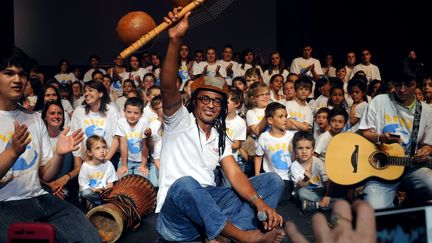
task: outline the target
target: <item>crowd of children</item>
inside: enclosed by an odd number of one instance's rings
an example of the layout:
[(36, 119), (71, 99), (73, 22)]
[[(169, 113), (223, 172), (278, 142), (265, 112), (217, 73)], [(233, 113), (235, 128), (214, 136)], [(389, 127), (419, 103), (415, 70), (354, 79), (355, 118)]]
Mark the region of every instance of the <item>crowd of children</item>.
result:
[[(304, 210), (321, 208), (327, 209), (332, 201), (330, 182), (324, 167), (327, 146), (332, 138), (340, 132), (357, 132), (360, 120), (371, 99), (379, 93), (386, 93), (392, 90), (391, 82), (371, 79), (366, 60), (353, 74), (353, 52), (347, 54), (347, 64), (335, 68), (330, 65), (320, 70), (319, 61), (311, 57), (312, 48), (305, 45), (302, 57), (294, 59), (290, 68), (284, 68), (279, 51), (272, 53), (268, 69), (259, 65), (253, 51), (247, 48), (236, 62), (233, 58), (233, 48), (228, 45), (223, 48), (222, 59), (217, 60), (216, 48), (209, 48), (204, 52), (197, 51), (191, 58), (189, 46), (184, 43), (180, 49), (180, 66), (178, 72), (177, 88), (181, 90), (184, 105), (190, 97), (190, 88), (196, 78), (206, 75), (224, 78), (231, 88), (228, 100), (226, 124), (226, 135), (239, 166), (249, 177), (265, 172), (276, 172), (286, 183), (286, 195), (295, 195)], [(127, 69), (119, 55), (114, 56), (114, 65), (106, 71), (98, 66), (99, 58), (92, 55), (89, 60), (91, 67), (82, 80), (78, 69), (70, 73), (68, 60), (60, 60), (59, 73), (49, 80), (41, 80), (35, 75), (28, 83), (21, 104), (28, 110), (39, 111), (51, 101), (61, 100), (65, 127), (70, 124), (72, 132), (82, 127), (85, 139), (79, 150), (74, 152), (74, 169), (66, 173), (69, 179), (78, 178), (80, 195), (92, 205), (99, 205), (98, 193), (111, 186), (115, 180), (129, 174), (136, 174), (147, 177), (157, 189), (160, 152), (164, 127), (162, 120), (162, 100), (160, 95), (159, 78), (160, 55), (131, 55)], [(424, 76), (416, 93), (417, 99), (432, 104), (432, 82), (430, 76)], [(215, 177), (221, 185), (230, 186), (223, 173)], [(66, 183), (62, 183), (53, 193), (58, 195)], [(375, 68), (372, 74), (380, 73)]]

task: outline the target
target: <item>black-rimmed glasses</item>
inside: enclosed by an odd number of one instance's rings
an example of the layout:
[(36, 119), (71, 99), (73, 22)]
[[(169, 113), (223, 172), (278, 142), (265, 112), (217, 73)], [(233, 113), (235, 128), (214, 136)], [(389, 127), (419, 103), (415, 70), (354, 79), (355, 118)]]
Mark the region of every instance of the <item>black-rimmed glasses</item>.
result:
[(207, 105), (212, 101), (213, 105), (216, 107), (220, 107), (222, 105), (223, 101), (222, 99), (218, 98), (211, 98), (208, 96), (205, 95), (197, 97), (198, 100), (204, 104)]

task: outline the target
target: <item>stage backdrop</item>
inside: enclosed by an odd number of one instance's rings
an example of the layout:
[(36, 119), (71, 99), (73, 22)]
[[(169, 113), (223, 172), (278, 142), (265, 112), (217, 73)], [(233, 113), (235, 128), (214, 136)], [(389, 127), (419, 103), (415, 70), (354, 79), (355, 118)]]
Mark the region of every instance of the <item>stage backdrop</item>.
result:
[[(41, 65), (56, 65), (60, 59), (66, 58), (74, 65), (87, 65), (88, 55), (97, 54), (101, 56), (101, 62), (105, 64), (111, 64), (115, 53), (120, 52), (123, 48), (115, 36), (115, 27), (119, 19), (128, 12), (141, 10), (150, 14), (155, 20), (157, 24), (163, 22), (163, 17), (172, 7), (167, 0), (79, 0), (69, 1), (47, 0), (14, 0), (15, 44), (20, 47), (39, 60)], [(230, 43), (236, 51), (240, 51), (244, 48), (249, 47), (261, 51), (266, 59), (271, 51), (276, 50), (276, 1), (271, 0), (265, 2), (258, 0), (233, 0), (230, 6), (215, 20), (190, 30), (185, 40), (193, 49), (204, 49), (209, 46), (216, 47), (219, 54), (224, 45)], [(149, 50), (165, 53), (167, 40), (166, 33), (156, 39)]]

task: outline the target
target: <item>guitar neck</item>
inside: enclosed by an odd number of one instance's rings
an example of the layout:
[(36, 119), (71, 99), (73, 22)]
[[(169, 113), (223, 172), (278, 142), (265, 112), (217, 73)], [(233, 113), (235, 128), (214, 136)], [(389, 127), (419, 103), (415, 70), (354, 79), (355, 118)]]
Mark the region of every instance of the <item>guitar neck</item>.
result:
[(391, 165), (410, 166), (418, 166), (432, 168), (432, 160), (430, 157), (428, 160), (420, 162), (415, 161), (413, 158), (407, 157), (399, 157), (389, 156), (388, 159), (388, 163)]

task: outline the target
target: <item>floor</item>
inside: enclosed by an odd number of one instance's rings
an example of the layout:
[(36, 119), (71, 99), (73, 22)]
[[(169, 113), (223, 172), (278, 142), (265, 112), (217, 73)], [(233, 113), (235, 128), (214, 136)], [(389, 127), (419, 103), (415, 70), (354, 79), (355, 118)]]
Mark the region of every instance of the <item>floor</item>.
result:
[[(283, 200), (280, 204), (277, 210), (284, 218), (286, 220), (290, 220), (294, 221), (298, 228), (304, 235), (308, 240), (313, 242), (314, 240), (313, 232), (311, 226), (311, 217), (313, 214), (313, 212), (303, 212), (297, 207), (296, 203), (292, 200)], [(140, 226), (134, 231), (129, 230), (125, 231), (117, 242), (123, 242), (127, 243), (136, 242), (145, 242), (147, 243), (160, 242), (160, 240), (155, 229), (155, 224), (157, 215), (151, 214), (143, 218)], [(287, 239), (285, 239), (281, 242), (291, 242)]]

